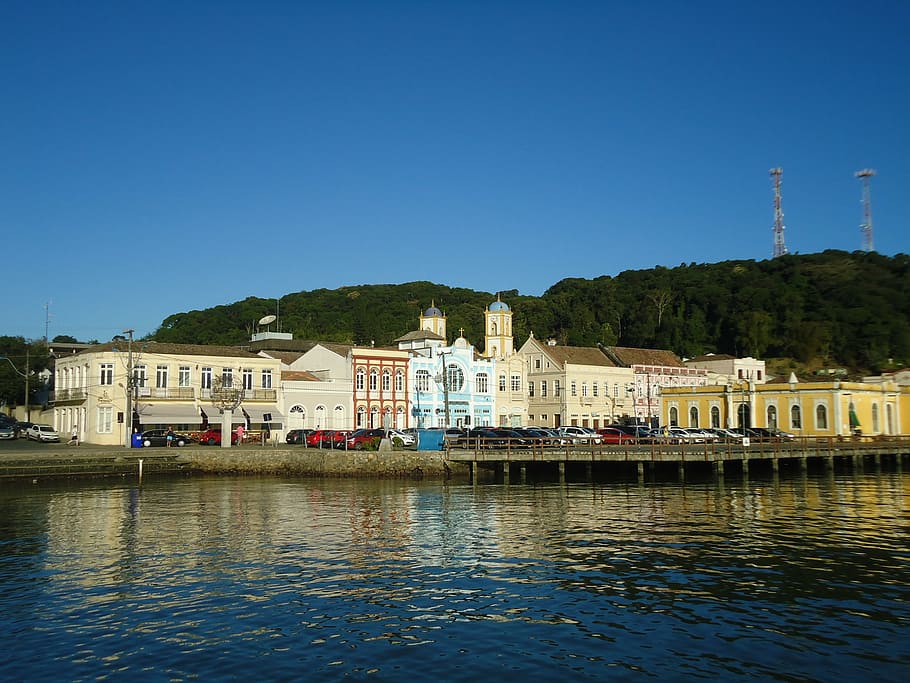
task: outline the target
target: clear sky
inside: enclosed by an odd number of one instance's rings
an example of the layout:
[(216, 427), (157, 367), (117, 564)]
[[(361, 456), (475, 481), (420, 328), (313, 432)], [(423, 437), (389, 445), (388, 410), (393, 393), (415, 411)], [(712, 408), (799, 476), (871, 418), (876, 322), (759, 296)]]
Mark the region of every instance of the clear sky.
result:
[(791, 253), (861, 249), (861, 186), (853, 173), (871, 167), (875, 249), (884, 254), (910, 253), (910, 2), (659, 0), (636, 2), (536, 0), (192, 1), (4, 0), (0, 5), (1, 102), (0, 221), (4, 302), (0, 333), (35, 338), (64, 334), (103, 341), (129, 327), (139, 336), (153, 332), (169, 314), (320, 288), (428, 280), (451, 286), (539, 295), (562, 278), (613, 275), (628, 269), (772, 257), (773, 194), (769, 168), (782, 166), (786, 245)]

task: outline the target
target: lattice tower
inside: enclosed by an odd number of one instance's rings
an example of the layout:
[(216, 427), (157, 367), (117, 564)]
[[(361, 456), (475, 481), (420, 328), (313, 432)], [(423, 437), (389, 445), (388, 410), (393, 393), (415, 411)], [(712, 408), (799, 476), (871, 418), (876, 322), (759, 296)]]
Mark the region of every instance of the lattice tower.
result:
[(871, 204), (871, 197), (870, 180), (877, 173), (872, 169), (864, 169), (855, 173), (855, 177), (860, 178), (862, 182), (863, 222), (860, 226), (862, 237), (862, 250), (869, 252), (874, 251), (873, 227), (872, 223)]
[(781, 196), (781, 186), (782, 168), (777, 167), (770, 170), (770, 174), (773, 179), (774, 199), (774, 227), (773, 225), (774, 238), (773, 257), (778, 257), (788, 253), (785, 245), (784, 236), (785, 227), (783, 221), (783, 216)]

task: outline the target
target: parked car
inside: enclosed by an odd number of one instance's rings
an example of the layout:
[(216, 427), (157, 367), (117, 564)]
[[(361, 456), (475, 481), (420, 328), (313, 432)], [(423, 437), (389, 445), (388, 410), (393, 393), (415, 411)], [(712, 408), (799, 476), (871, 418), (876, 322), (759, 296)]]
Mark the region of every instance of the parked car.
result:
[(447, 446), (463, 446), (469, 433), (468, 431), (460, 427), (450, 427), (445, 429), (444, 434), (444, 441)]
[[(220, 428), (214, 428), (206, 431), (199, 438), (199, 443), (203, 445), (216, 445), (220, 446), (222, 442), (222, 434)], [(231, 431), (231, 445), (237, 445), (240, 441), (239, 437), (236, 431)]]
[(31, 440), (51, 442), (59, 442), (59, 435), (55, 429), (49, 425), (33, 424), (27, 429), (27, 438)]
[(379, 443), (385, 435), (385, 430), (381, 429), (358, 429), (348, 435), (346, 439), (346, 447), (350, 450), (360, 450), (377, 447)]
[(28, 421), (21, 421), (15, 424), (18, 429), (20, 437), (27, 437), (27, 433), (29, 428), (34, 424)]
[(285, 440), (287, 444), (306, 444), (306, 437), (314, 431), (313, 429), (292, 429), (287, 434)]
[(601, 436), (592, 429), (586, 427), (574, 426), (561, 426), (559, 430), (560, 435), (571, 439), (575, 443), (593, 443), (598, 444), (602, 442)]
[(18, 427), (13, 424), (3, 423), (5, 424), (0, 425), (0, 440), (14, 440), (18, 438)]
[[(167, 439), (168, 429), (156, 429), (144, 431), (141, 435), (141, 442), (144, 447), (159, 447), (167, 445)], [(193, 442), (193, 439), (187, 435), (175, 433), (172, 443), (175, 446), (181, 447)]]
[(325, 448), (346, 448), (346, 438), (352, 433), (348, 430), (318, 429), (306, 437), (307, 446)]
[(612, 427), (605, 427), (597, 430), (597, 432), (602, 436), (602, 443), (609, 444), (620, 444), (634, 443), (636, 438), (618, 428)]
[(416, 444), (416, 437), (414, 434), (394, 429), (389, 429), (388, 434), (389, 438), (393, 440), (397, 438), (401, 440), (403, 446), (412, 446)]

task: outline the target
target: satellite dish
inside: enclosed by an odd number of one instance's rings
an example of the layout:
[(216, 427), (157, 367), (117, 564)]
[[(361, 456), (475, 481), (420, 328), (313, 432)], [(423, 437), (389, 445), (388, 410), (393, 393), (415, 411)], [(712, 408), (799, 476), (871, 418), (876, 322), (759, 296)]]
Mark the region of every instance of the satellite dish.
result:
[(259, 320), (259, 325), (268, 325), (276, 321), (277, 316), (273, 314), (265, 316)]

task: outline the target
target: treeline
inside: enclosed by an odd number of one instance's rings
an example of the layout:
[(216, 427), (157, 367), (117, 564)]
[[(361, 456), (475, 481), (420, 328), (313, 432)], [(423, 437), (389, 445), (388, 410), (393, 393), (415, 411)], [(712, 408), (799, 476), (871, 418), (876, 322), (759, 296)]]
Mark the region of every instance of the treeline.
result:
[[(532, 331), (537, 338), (554, 338), (561, 344), (590, 346), (598, 344), (669, 349), (686, 358), (710, 352), (762, 358), (789, 357), (805, 364), (817, 360), (866, 372), (906, 365), (910, 358), (910, 256), (901, 253), (893, 257), (864, 252), (827, 251), (819, 254), (789, 255), (766, 261), (733, 261), (624, 272), (591, 280), (575, 278), (560, 281), (539, 297), (521, 295), (515, 290), (497, 293), (513, 310), (513, 328), (516, 345), (521, 345)], [(150, 338), (160, 341), (187, 343), (241, 344), (249, 340), (259, 319), (280, 309), (281, 331), (294, 333), (294, 338), (385, 346), (416, 327), (419, 314), (433, 303), (446, 314), (450, 342), (463, 327), (465, 337), (479, 348), (483, 347), (483, 311), (498, 295), (420, 281), (397, 285), (365, 285), (287, 294), (281, 300), (252, 298), (225, 306), (170, 315)]]

